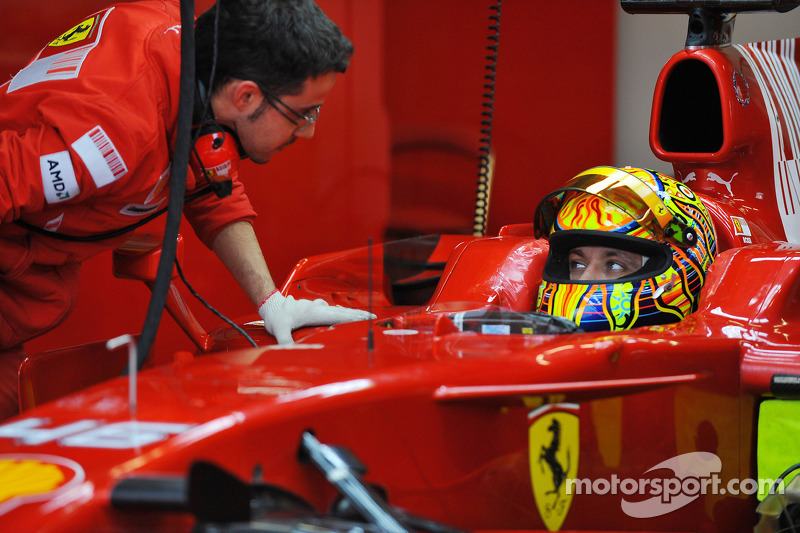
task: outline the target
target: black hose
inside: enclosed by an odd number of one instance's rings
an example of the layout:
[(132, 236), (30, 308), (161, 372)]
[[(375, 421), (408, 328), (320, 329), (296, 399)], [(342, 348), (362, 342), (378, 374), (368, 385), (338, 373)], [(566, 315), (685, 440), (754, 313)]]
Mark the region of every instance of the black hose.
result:
[(183, 207), (191, 145), (195, 83), (194, 0), (180, 0), (181, 28), (181, 47), (180, 94), (177, 118), (177, 132), (175, 148), (173, 155), (168, 209), (161, 254), (149, 304), (142, 331), (137, 343), (137, 367), (141, 368), (149, 353), (161, 320), (171, 282), (172, 271), (176, 256), (178, 237)]

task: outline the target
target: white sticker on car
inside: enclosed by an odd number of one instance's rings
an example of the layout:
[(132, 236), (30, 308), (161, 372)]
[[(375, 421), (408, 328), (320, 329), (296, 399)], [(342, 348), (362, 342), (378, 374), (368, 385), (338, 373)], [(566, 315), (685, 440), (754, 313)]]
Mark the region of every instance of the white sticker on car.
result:
[(164, 441), (175, 435), (179, 434), (192, 428), (194, 424), (162, 422), (153, 422), (133, 420), (110, 423), (94, 420), (85, 419), (58, 426), (49, 427), (49, 421), (41, 418), (28, 418), (0, 425), (0, 438), (14, 439), (17, 445), (34, 446), (57, 442), (62, 446), (105, 449), (132, 449)]

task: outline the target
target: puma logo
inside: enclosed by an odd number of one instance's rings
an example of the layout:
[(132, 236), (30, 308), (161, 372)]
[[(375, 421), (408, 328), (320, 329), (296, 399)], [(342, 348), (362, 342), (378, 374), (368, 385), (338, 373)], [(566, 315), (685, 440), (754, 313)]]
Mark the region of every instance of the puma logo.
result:
[(719, 183), (723, 185), (727, 188), (729, 194), (732, 196), (732, 191), (731, 184), (733, 180), (739, 172), (734, 173), (729, 180), (725, 180), (721, 177), (715, 173), (709, 172), (707, 177), (708, 181)]

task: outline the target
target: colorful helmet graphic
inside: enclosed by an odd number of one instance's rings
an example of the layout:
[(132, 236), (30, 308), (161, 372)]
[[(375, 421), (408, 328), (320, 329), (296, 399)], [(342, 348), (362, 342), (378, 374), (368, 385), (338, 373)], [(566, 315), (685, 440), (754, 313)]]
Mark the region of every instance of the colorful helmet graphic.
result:
[[(699, 296), (709, 267), (717, 253), (715, 229), (703, 203), (689, 188), (673, 179), (654, 171), (628, 167), (620, 168), (602, 166), (590, 169), (580, 174), (543, 199), (536, 210), (534, 228), (536, 237), (547, 237), (550, 247), (537, 302), (536, 310), (572, 320), (585, 331), (624, 330), (639, 326), (677, 322), (697, 309)], [(639, 270), (618, 279), (582, 281), (570, 279), (569, 255), (571, 250), (583, 246), (600, 246), (641, 254), (643, 263)]]

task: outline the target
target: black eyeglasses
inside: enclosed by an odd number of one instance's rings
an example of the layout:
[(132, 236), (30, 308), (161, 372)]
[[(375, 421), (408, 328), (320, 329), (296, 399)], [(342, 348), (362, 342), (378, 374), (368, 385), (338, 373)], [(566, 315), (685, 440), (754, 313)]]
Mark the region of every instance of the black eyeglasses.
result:
[[(270, 91), (259, 85), (260, 89), (265, 95), (270, 105), (300, 130), (305, 129), (316, 122), (318, 120), (321, 106), (317, 106), (311, 109), (308, 115), (299, 112), (294, 109), (285, 103), (276, 95)], [(290, 112), (295, 118), (293, 118), (282, 109), (276, 103)]]

